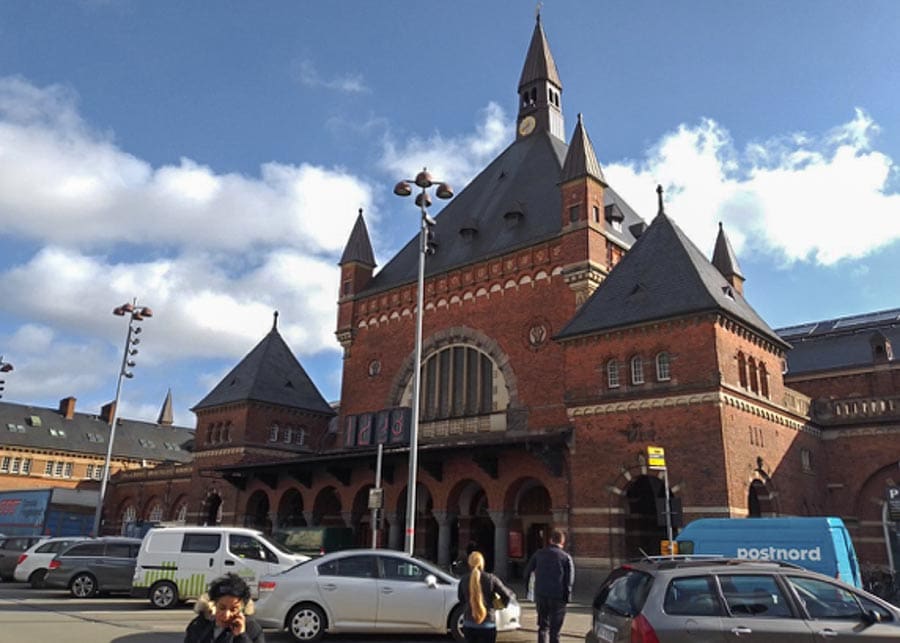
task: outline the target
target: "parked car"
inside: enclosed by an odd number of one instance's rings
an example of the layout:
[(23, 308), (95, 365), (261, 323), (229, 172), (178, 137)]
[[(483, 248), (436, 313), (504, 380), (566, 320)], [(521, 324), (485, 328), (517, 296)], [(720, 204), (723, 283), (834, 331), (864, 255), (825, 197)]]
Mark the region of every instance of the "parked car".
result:
[[(263, 627), (287, 629), (295, 640), (309, 643), (318, 640), (326, 633), (407, 633), (450, 634), (458, 641), (462, 640), (463, 610), (457, 599), (458, 580), (426, 562), (396, 551), (377, 549), (355, 549), (331, 553), (299, 564), (281, 573), (266, 576), (261, 579), (255, 617)], [(514, 599), (505, 609), (497, 611), (498, 631), (516, 630), (520, 625), (520, 606)]]
[(67, 549), (70, 545), (86, 539), (83, 537), (52, 537), (35, 544), (19, 555), (14, 572), (15, 581), (29, 582), (32, 588), (43, 588), (44, 580), (50, 563), (56, 554)]
[(0, 579), (11, 582), (14, 578), (14, 571), (20, 555), (34, 544), (46, 539), (46, 536), (9, 536), (0, 540)]
[(788, 563), (752, 561), (714, 557), (656, 557), (623, 565), (612, 571), (602, 584), (592, 604), (592, 627), (585, 637), (586, 643), (684, 643), (700, 641), (726, 641), (734, 639), (772, 643), (810, 643), (823, 640), (893, 641), (900, 638), (900, 610), (871, 594), (835, 579)]
[(137, 554), (141, 543), (141, 539), (121, 537), (103, 537), (76, 543), (54, 557), (49, 564), (44, 583), (46, 588), (67, 588), (75, 598), (84, 598), (93, 597), (102, 592), (130, 592)]

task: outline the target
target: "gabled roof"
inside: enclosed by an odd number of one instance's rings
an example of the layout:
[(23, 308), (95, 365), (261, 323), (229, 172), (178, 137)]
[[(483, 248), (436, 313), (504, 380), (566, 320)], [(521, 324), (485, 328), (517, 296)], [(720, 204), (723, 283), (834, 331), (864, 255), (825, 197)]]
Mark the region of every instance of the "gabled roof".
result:
[[(426, 275), (433, 275), (554, 238), (560, 233), (561, 197), (558, 185), (563, 162), (568, 148), (564, 143), (544, 130), (515, 141), (480, 173), (435, 217), (437, 223), (433, 228), (437, 249), (426, 261)], [(418, 263), (418, 237), (414, 236), (373, 278), (362, 295), (376, 293), (416, 280)], [(609, 232), (628, 248), (636, 240), (627, 227), (642, 219), (610, 188), (605, 188), (605, 205), (617, 204), (625, 215), (622, 231)], [(416, 212), (410, 198), (408, 206), (411, 231), (416, 228)]]
[[(6, 446), (105, 456), (109, 444), (110, 426), (108, 422), (97, 415), (76, 412), (71, 419), (67, 419), (56, 409), (4, 402), (0, 402), (0, 444)], [(194, 431), (187, 428), (119, 418), (113, 446), (113, 456), (138, 460), (184, 463), (191, 461), (190, 445), (194, 436)]]
[(733, 276), (744, 278), (739, 266), (736, 256), (725, 233), (721, 222), (719, 222), (719, 228), (713, 254), (712, 263), (726, 279)]
[(560, 179), (560, 183), (589, 176), (606, 185), (602, 170), (597, 158), (592, 144), (583, 124), (582, 114), (578, 113), (578, 120), (564, 163)]
[(891, 309), (801, 324), (777, 329), (778, 334), (793, 346), (787, 354), (788, 376), (825, 370), (872, 365), (873, 361), (872, 340), (883, 336), (894, 348), (896, 356), (900, 351), (900, 308)]
[(236, 402), (258, 401), (330, 415), (335, 413), (320, 393), (273, 325), (272, 329), (225, 377), (215, 388), (194, 407), (194, 411)]
[(561, 89), (562, 87), (558, 71), (541, 24), (540, 16), (538, 13), (534, 30), (518, 85), (520, 90), (526, 85), (536, 81), (548, 80)]
[(664, 212), (660, 212), (630, 250), (558, 335), (557, 339), (567, 339), (597, 332), (706, 311), (722, 311), (751, 328), (764, 337), (785, 348), (790, 348), (766, 323)]
[(377, 265), (375, 261), (374, 254), (365, 222), (363, 216), (363, 211), (360, 207), (359, 213), (339, 263), (341, 265), (352, 262), (356, 262), (373, 268)]

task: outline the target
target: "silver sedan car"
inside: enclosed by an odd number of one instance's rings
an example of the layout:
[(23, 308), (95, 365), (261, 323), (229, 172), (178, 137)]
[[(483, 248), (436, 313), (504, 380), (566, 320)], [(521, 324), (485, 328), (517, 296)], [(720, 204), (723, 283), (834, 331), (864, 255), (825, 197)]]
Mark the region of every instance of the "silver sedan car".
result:
[[(450, 634), (455, 640), (462, 640), (462, 610), (457, 597), (458, 580), (426, 562), (397, 551), (378, 549), (340, 551), (301, 563), (283, 572), (261, 578), (255, 618), (263, 627), (288, 630), (296, 641), (310, 642), (319, 640), (325, 633), (367, 633)], [(496, 613), (498, 631), (516, 630), (520, 624), (520, 606), (512, 600), (509, 606)]]

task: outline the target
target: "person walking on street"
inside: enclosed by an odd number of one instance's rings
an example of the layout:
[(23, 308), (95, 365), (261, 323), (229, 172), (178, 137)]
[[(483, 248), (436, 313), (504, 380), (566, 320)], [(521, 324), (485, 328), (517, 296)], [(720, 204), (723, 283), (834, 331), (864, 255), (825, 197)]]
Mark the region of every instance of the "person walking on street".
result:
[(563, 548), (567, 539), (563, 530), (555, 529), (551, 532), (548, 546), (536, 551), (528, 563), (524, 571), (524, 576), (527, 580), (534, 572), (534, 599), (537, 613), (538, 643), (559, 643), (559, 637), (566, 614), (566, 607), (571, 598), (574, 580), (574, 564), (570, 555)]
[(484, 571), (484, 557), (479, 551), (472, 551), (468, 557), (469, 572), (461, 578), (458, 587), (458, 598), (461, 604), (465, 605), (463, 631), (466, 643), (495, 643), (497, 634), (496, 624), (494, 620), (494, 610), (500, 606), (494, 604), (496, 599), (503, 607), (507, 606), (514, 596), (513, 592), (501, 582), (499, 578), (493, 574)]
[(264, 634), (259, 624), (249, 616), (253, 613), (253, 603), (249, 586), (241, 577), (232, 572), (212, 581), (206, 594), (200, 597), (195, 606), (198, 616), (189, 623), (186, 629), (184, 643), (265, 643)]

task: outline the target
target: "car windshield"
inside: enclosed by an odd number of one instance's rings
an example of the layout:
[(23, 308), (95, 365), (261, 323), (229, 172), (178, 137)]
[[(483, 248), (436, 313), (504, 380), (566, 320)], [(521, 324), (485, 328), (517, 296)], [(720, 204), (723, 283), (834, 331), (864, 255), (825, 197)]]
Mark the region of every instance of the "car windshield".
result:
[(296, 556), (296, 552), (292, 552), (291, 550), (280, 544), (260, 534), (256, 536), (265, 544), (275, 550), (285, 555), (290, 556)]

